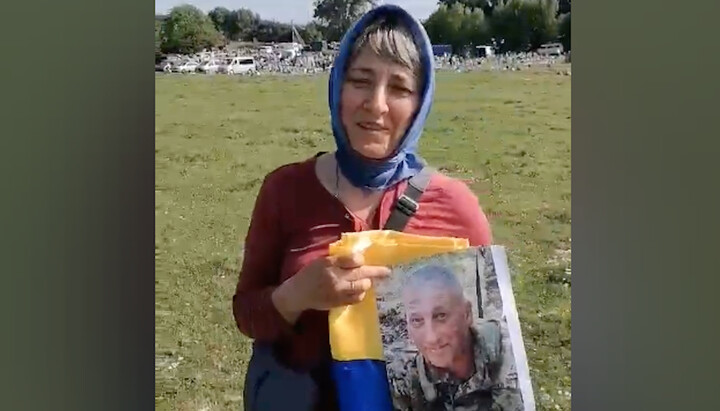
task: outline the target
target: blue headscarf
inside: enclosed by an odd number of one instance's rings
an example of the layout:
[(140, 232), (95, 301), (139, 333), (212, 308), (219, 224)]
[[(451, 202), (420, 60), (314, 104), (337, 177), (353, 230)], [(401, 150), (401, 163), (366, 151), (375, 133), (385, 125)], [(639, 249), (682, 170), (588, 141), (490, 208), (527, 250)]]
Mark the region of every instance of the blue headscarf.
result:
[[(417, 145), (426, 119), (431, 108), (434, 89), (434, 60), (431, 43), (421, 23), (414, 18), (403, 9), (394, 5), (383, 5), (369, 11), (358, 20), (347, 32), (340, 43), (339, 52), (334, 62), (329, 79), (329, 104), (331, 116), (332, 128), (337, 147), (336, 158), (340, 169), (345, 177), (354, 185), (361, 188), (375, 190), (382, 190), (416, 174), (424, 167), (424, 161), (417, 153)], [(356, 40), (366, 27), (382, 16), (395, 16), (408, 28), (419, 51), (423, 73), (419, 107), (411, 123), (392, 156), (382, 161), (372, 161), (365, 159), (353, 150), (348, 140), (341, 120), (340, 109), (341, 91), (349, 58)]]

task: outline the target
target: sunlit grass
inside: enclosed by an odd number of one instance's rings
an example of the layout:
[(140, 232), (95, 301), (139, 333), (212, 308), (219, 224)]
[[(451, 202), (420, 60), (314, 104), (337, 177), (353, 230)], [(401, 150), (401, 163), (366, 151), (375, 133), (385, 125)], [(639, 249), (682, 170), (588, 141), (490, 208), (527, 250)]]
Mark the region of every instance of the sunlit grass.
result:
[[(156, 81), (156, 403), (158, 410), (241, 409), (244, 376), (251, 345), (237, 330), (232, 317), (231, 300), (238, 273), (238, 259), (257, 190), (265, 174), (284, 163), (304, 159), (322, 150), (332, 150), (334, 146), (329, 126), (326, 76), (245, 78), (221, 76), (158, 75)], [(438, 73), (436, 99), (421, 142), (421, 154), (433, 165), (446, 173), (466, 180), (478, 197), (492, 224), (495, 243), (507, 245), (515, 276), (514, 285), (539, 409), (569, 409), (571, 347), (569, 251), (571, 246), (570, 77), (559, 75), (553, 70), (511, 72)]]

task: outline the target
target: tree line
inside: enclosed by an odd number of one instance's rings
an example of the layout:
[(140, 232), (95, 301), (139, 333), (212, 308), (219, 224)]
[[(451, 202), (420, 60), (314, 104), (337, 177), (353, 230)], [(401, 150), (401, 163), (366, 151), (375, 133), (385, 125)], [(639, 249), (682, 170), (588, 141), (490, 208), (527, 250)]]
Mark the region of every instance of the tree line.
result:
[(533, 50), (548, 42), (560, 42), (567, 51), (571, 49), (570, 36), (570, 0), (439, 0), (439, 7), (423, 24), (433, 44), (451, 44), (454, 53), (459, 53), (471, 47), (481, 45), (494, 45), (500, 53), (509, 52), (521, 52)]
[[(437, 9), (423, 23), (433, 44), (450, 44), (454, 53), (461, 53), (469, 47), (480, 45), (495, 45), (499, 52), (529, 51), (547, 42), (560, 41), (566, 50), (570, 50), (570, 0), (439, 0)], [(207, 14), (192, 5), (182, 5), (173, 8), (167, 16), (155, 16), (155, 55), (167, 53), (192, 53), (215, 47), (221, 47), (232, 41), (289, 42), (292, 38), (292, 24), (263, 19), (256, 13), (244, 8), (233, 10), (218, 6)], [(338, 41), (355, 20), (377, 3), (373, 0), (314, 0), (313, 22), (295, 26), (302, 38), (308, 42), (317, 40)]]

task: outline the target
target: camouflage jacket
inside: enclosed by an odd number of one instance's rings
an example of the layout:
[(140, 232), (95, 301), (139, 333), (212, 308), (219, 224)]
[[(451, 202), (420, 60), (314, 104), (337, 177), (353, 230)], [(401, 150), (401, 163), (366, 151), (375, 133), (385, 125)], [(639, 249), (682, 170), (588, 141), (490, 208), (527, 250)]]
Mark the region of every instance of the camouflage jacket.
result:
[(499, 375), (503, 357), (500, 326), (496, 321), (486, 321), (480, 327), (471, 329), (473, 338), (475, 367), (475, 374), (465, 381), (454, 381), (439, 375), (425, 364), (423, 357), (416, 351), (405, 354), (388, 365), (388, 376), (392, 392), (394, 409), (402, 411), (444, 411), (448, 410), (467, 411), (523, 411), (519, 389), (503, 387), (502, 376)]

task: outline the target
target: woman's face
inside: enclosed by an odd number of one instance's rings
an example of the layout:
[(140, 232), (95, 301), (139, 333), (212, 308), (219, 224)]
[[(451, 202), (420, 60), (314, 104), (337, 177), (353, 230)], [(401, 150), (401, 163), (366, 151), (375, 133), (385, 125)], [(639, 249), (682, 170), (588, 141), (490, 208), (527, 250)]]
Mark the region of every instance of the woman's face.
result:
[(341, 119), (351, 147), (362, 156), (373, 159), (383, 159), (391, 156), (394, 152), (410, 124), (419, 103), (419, 92), (416, 78), (412, 71), (400, 65), (383, 59), (366, 49), (360, 51), (347, 70), (341, 94)]

